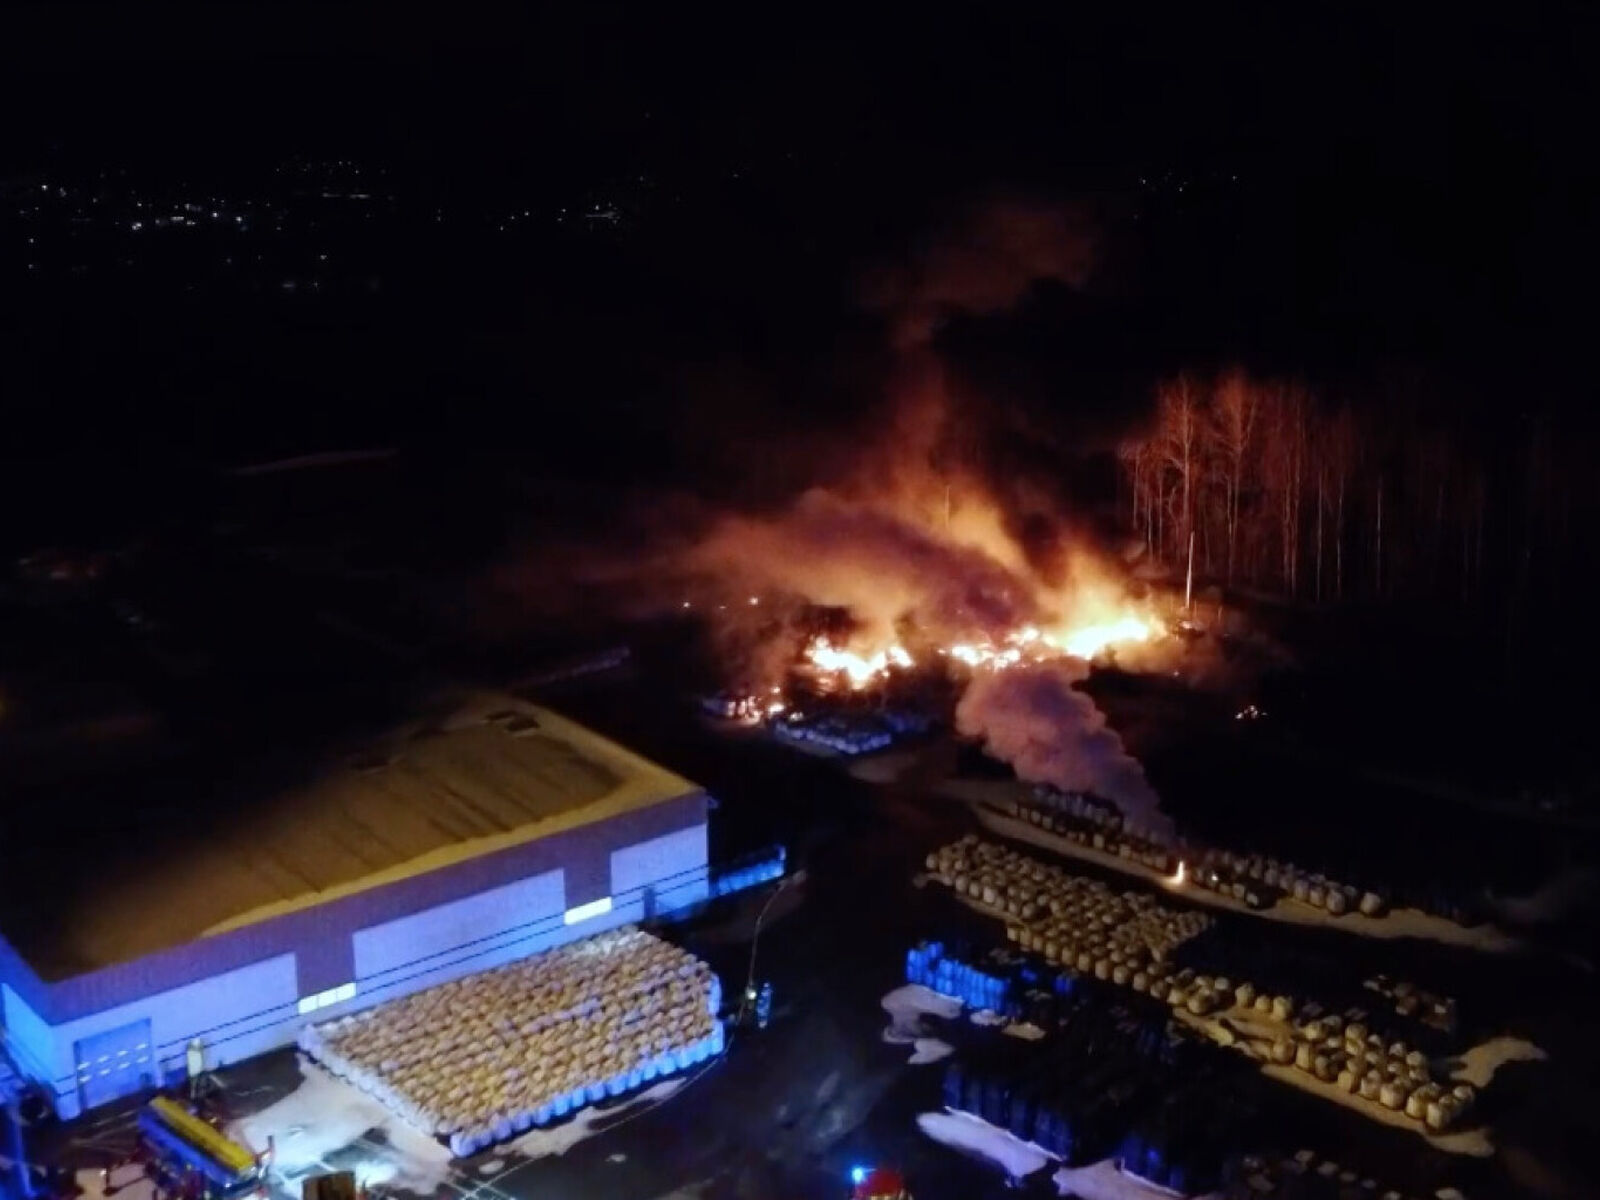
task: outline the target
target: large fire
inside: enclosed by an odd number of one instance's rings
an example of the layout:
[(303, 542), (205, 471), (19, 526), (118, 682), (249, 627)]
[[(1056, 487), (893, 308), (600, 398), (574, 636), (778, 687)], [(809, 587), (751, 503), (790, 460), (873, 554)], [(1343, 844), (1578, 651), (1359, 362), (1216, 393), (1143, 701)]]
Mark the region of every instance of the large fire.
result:
[[(1002, 670), (1023, 663), (1038, 663), (1065, 656), (1091, 662), (1119, 645), (1147, 642), (1165, 632), (1163, 625), (1153, 617), (1129, 613), (1107, 621), (1047, 632), (1029, 624), (1003, 636), (998, 642), (989, 640), (954, 642), (937, 648), (937, 654), (973, 670)], [(908, 669), (917, 665), (912, 655), (899, 642), (864, 651), (842, 648), (824, 636), (810, 639), (802, 653), (803, 662), (817, 674), (837, 678), (854, 691), (866, 691), (886, 680), (893, 668)]]
[(885, 677), (891, 667), (908, 668), (914, 665), (913, 659), (901, 645), (894, 644), (865, 655), (836, 647), (826, 638), (817, 638), (806, 644), (804, 659), (818, 672), (831, 675), (841, 675), (853, 690), (864, 690)]
[[(954, 695), (952, 726), (961, 736), (978, 738), (1026, 780), (1100, 795), (1150, 827), (1160, 823), (1159, 800), (1081, 684), (1094, 661), (1122, 652), (1126, 669), (1147, 669), (1167, 639), (1170, 603), (1057, 509), (1050, 488), (990, 475), (949, 397), (937, 362), (921, 357), (905, 380), (892, 424), (829, 467), (830, 483), (805, 491), (778, 509), (722, 514), (672, 561), (670, 577), (704, 590), (714, 638), (744, 693), (730, 703), (718, 696), (710, 707), (752, 725), (771, 724), (783, 733), (828, 735), (833, 725), (849, 726), (857, 707), (877, 709), (861, 744), (884, 745), (881, 737)], [(823, 695), (873, 700), (871, 706), (822, 704)], [(942, 674), (953, 687), (927, 686)]]
[(1081, 627), (1065, 634), (1060, 644), (1065, 652), (1075, 657), (1091, 660), (1119, 644), (1148, 642), (1162, 630), (1155, 622), (1132, 615), (1128, 615), (1109, 622)]

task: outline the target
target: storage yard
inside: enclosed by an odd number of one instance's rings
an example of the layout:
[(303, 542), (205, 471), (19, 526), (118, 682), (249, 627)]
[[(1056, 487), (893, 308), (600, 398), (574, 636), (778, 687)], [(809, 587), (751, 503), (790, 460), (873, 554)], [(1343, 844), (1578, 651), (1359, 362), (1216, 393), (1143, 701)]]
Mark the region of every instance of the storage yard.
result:
[[(1453, 1025), (1422, 1027), (1415, 1019), (1415, 992), (1409, 987), (1397, 1005), (1373, 989), (1368, 1006), (1343, 1005), (1359, 993), (1354, 980), (1340, 992), (1304, 998), (1256, 982), (1180, 965), (1184, 958), (1206, 961), (1204, 933), (1210, 922), (1200, 914), (1162, 909), (1148, 897), (1120, 895), (1099, 884), (1082, 882), (1040, 861), (974, 838), (930, 854), (928, 864), (934, 878), (980, 909), (1007, 921), (1008, 939), (1062, 971), (1056, 987), (1070, 989), (1074, 980), (1091, 977), (1171, 1007), (1175, 1018), (1256, 1062), (1296, 1069), (1279, 1077), (1296, 1086), (1314, 1079), (1367, 1103), (1368, 1115), (1378, 1116), (1377, 1107), (1403, 1114), (1432, 1133), (1442, 1133), (1466, 1121), (1476, 1098), (1476, 1087), (1435, 1076), (1429, 1056), (1406, 1038), (1427, 1040), (1440, 1060), (1456, 1052)], [(985, 1006), (1004, 1011), (1013, 1001), (1014, 979), (1003, 975), (991, 980)], [(1429, 1014), (1454, 1008), (1436, 1000)]]
[(450, 696), (433, 718), (407, 723), (329, 755), (310, 782), (267, 797), (222, 805), (203, 788), (172, 792), (165, 802), (190, 816), (193, 828), (185, 857), (133, 854), (118, 860), (116, 871), (84, 874), (60, 922), (18, 896), (0, 914), (0, 984), (8, 1055), (65, 1116), (113, 1102), (186, 1072), (188, 1051), (197, 1039), (212, 1066), (232, 1062), (293, 1042), (307, 1022), (356, 1012), (622, 924), (696, 903), (708, 895), (706, 796), (697, 786), (552, 711), (505, 695)]
[[(844, 765), (768, 738), (732, 737), (688, 713), (600, 687), (571, 698), (588, 722), (704, 781), (720, 798), (710, 829), (710, 907), (645, 934), (618, 930), (447, 980), (359, 1013), (301, 1022), (300, 1049), (220, 1069), (232, 1130), (249, 1145), (276, 1144), (273, 1194), (289, 1200), (309, 1172), (350, 1168), (382, 1194), (509, 1200), (603, 1194), (622, 1197), (836, 1196), (856, 1164), (894, 1165), (918, 1200), (966, 1200), (1000, 1194), (1009, 1173), (1060, 1194), (1142, 1200), (1177, 1195), (1425, 1197), (1450, 1186), (1470, 1197), (1516, 1194), (1531, 1150), (1546, 1155), (1573, 1083), (1562, 1052), (1525, 1013), (1560, 966), (1505, 945), (1391, 935), (1399, 894), (1379, 913), (1363, 915), (1360, 895), (1339, 914), (1297, 892), (1282, 862), (1215, 859), (1216, 882), (1118, 828), (1094, 805), (958, 774), (951, 743), (937, 736), (908, 741), (869, 784)], [(771, 1028), (740, 1030), (711, 1020), (713, 1007), (726, 1019), (748, 972), (776, 988)], [(90, 1137), (63, 1130), (73, 1161), (96, 1162), (120, 1137), (116, 1108)], [(775, 837), (789, 843), (788, 860), (754, 851)], [(1539, 1120), (1505, 1121), (1511, 1096)], [(742, 864), (716, 879), (716, 862)]]
[(720, 986), (708, 968), (681, 951), (630, 927), (471, 976), (302, 1032), (298, 1044), (315, 1060), (375, 1098), (426, 1134), (446, 1139), (454, 1156), (464, 1157), (601, 1101), (617, 1097), (706, 1060), (723, 1049)]

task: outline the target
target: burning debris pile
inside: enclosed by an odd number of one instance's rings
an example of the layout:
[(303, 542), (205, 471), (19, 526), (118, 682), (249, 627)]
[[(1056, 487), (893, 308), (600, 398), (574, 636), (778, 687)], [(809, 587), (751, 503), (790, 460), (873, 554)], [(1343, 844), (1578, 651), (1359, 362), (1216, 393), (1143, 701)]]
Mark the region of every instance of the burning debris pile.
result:
[(963, 690), (956, 723), (1031, 780), (1097, 793), (1155, 829), (1158, 798), (1088, 696), (1077, 688), (1095, 659), (1157, 649), (1173, 626), (1152, 601), (1130, 588), (1123, 567), (1062, 515), (1053, 486), (1029, 480), (987, 441), (995, 409), (951, 388), (935, 342), (942, 326), (958, 314), (992, 316), (1017, 306), (1040, 280), (1079, 288), (1092, 273), (1096, 240), (1084, 214), (1053, 206), (1000, 199), (972, 209), (907, 260), (871, 279), (866, 301), (886, 321), (893, 363), (891, 419), (836, 452), (807, 451), (808, 478), (822, 481), (778, 509), (723, 514), (692, 526), (676, 520), (651, 554), (608, 570), (612, 580), (646, 578), (673, 609), (708, 618), (733, 688), (710, 706), (720, 715), (752, 724), (802, 725), (812, 714), (795, 715), (803, 695), (882, 698), (903, 680), (942, 678)]
[[(675, 564), (678, 585), (695, 598), (682, 603), (692, 614), (704, 612), (742, 685), (708, 705), (717, 715), (803, 737), (812, 699), (877, 700), (914, 679), (938, 678), (959, 688), (954, 720), (960, 733), (978, 739), (1026, 780), (1102, 796), (1158, 837), (1171, 831), (1144, 773), (1079, 684), (1088, 679), (1091, 663), (1133, 650), (1146, 654), (1165, 642), (1171, 625), (1152, 599), (1135, 596), (1103, 553), (1057, 520), (1047, 552), (1023, 537), (1008, 505), (970, 471), (940, 463), (939, 447), (953, 434), (936, 375), (913, 420), (903, 420), (888, 460), (869, 454), (847, 483), (808, 492), (773, 514), (725, 516), (712, 524)], [(844, 754), (880, 748), (885, 737), (821, 738)]]
[[(1172, 624), (1148, 597), (1134, 593), (1120, 565), (1062, 515), (1050, 492), (994, 465), (981, 448), (985, 415), (959, 402), (927, 337), (951, 310), (990, 311), (1015, 303), (1037, 277), (1080, 281), (1085, 255), (1039, 255), (1015, 242), (1018, 228), (1066, 238), (1068, 227), (1047, 221), (1007, 221), (991, 214), (970, 231), (974, 252), (957, 256), (964, 269), (951, 279), (939, 257), (892, 289), (887, 304), (901, 333), (893, 415), (888, 427), (817, 466), (831, 478), (775, 511), (721, 515), (660, 563), (679, 606), (710, 617), (731, 675), (743, 681), (724, 704), (728, 716), (754, 724), (777, 720), (794, 727), (801, 694), (881, 697), (903, 680), (941, 677), (962, 689), (956, 725), (1016, 768), (1022, 778), (1100, 794), (1150, 828), (1162, 828), (1156, 795), (1080, 684), (1094, 660), (1161, 646)], [(968, 275), (979, 268), (988, 285), (977, 289)]]

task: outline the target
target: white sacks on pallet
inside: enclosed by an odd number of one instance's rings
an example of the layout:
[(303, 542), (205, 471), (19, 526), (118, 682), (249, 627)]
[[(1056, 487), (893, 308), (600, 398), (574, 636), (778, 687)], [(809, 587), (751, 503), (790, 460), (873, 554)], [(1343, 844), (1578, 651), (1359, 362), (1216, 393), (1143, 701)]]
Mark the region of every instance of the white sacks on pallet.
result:
[(453, 1153), (462, 1156), (704, 1060), (723, 1049), (720, 984), (708, 967), (683, 951), (629, 926), (497, 969), (465, 977), (301, 1033), (299, 1043), (308, 1054), (430, 1135), (447, 1139)]

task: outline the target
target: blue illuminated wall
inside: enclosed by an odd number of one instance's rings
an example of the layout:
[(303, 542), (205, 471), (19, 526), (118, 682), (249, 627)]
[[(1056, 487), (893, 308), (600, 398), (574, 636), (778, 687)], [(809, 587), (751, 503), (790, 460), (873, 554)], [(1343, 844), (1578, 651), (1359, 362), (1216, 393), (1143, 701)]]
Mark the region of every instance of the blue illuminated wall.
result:
[[(162, 1073), (182, 1072), (185, 1046), (197, 1036), (205, 1043), (210, 1065), (224, 1065), (292, 1042), (301, 1026), (498, 965), (610, 927), (692, 904), (708, 894), (705, 796), (696, 793), (604, 822), (551, 836), (76, 977), (45, 982), (0, 938), (0, 1018), (22, 1071), (49, 1085), (64, 1116), (76, 1115), (80, 1106), (73, 1046), (88, 1037), (148, 1018)], [(570, 924), (566, 914), (585, 905), (596, 914)], [(320, 996), (333, 1002), (305, 1012)]]

